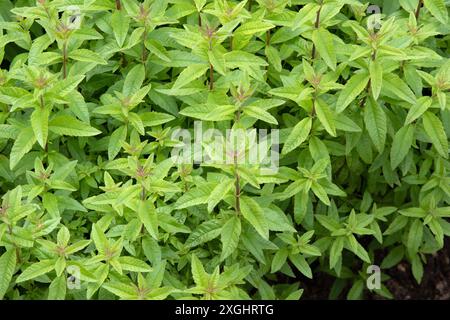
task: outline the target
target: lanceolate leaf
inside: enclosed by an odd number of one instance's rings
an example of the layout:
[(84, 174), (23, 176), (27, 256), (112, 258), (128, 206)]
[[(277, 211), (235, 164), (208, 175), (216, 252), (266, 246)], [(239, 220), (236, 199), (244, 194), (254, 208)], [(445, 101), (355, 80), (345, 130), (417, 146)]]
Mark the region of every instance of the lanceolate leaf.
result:
[(12, 249), (5, 252), (0, 258), (0, 270), (2, 270), (0, 274), (0, 299), (2, 299), (7, 291), (14, 273), (16, 265), (16, 251)]
[(296, 124), (290, 133), (283, 147), (282, 153), (284, 154), (288, 153), (296, 148), (304, 142), (307, 138), (310, 132), (312, 124), (312, 119), (308, 117), (309, 118), (305, 118)]
[(410, 150), (411, 146), (413, 142), (414, 134), (414, 126), (409, 125), (401, 128), (395, 135), (393, 140), (392, 147), (390, 152), (391, 166), (394, 170), (404, 159)]
[(368, 132), (370, 137), (378, 151), (381, 153), (385, 146), (387, 127), (387, 121), (385, 113), (382, 108), (376, 101), (370, 98), (366, 104), (364, 110), (364, 121)]
[(44, 149), (47, 142), (48, 132), (48, 121), (49, 113), (47, 108), (41, 108), (43, 109), (38, 109), (33, 112), (31, 116), (31, 123), (35, 137), (38, 142), (41, 146)]
[(21, 130), (19, 134), (12, 147), (10, 155), (10, 169), (13, 169), (25, 154), (30, 151), (36, 141), (35, 135), (31, 127), (28, 127)]
[[(324, 289), (322, 281), (314, 281), (318, 291), (329, 291), (329, 298), (365, 299), (418, 297), (397, 273), (388, 272), (392, 281), (404, 286), (391, 292), (386, 271), (402, 264), (418, 282), (425, 278), (434, 287), (429, 267), (444, 270), (450, 229), (450, 173), (449, 152), (450, 123), (449, 0), (362, 1), (358, 0), (246, 0), (199, 0), (29, 1), (1, 0), (0, 9), (0, 299), (135, 300), (288, 300), (313, 297), (303, 277), (320, 280), (325, 272), (333, 287)], [(177, 316), (211, 315), (186, 305), (173, 310)]]
[(43, 261), (33, 263), (20, 274), (16, 280), (17, 283), (23, 282), (28, 280), (33, 279), (41, 275), (45, 274), (49, 272), (55, 268), (55, 260), (41, 260)]
[(102, 132), (98, 130), (85, 123), (78, 120), (70, 116), (58, 116), (49, 121), (49, 130), (53, 132), (61, 135), (76, 136), (92, 136), (97, 135)]
[(144, 200), (139, 202), (138, 213), (139, 218), (140, 220), (144, 225), (146, 229), (153, 238), (158, 239), (158, 217), (155, 209), (152, 203), (149, 202), (149, 200)]
[(446, 24), (448, 23), (448, 12), (444, 0), (424, 0), (423, 2), (426, 8), (430, 11), (432, 15), (438, 19), (441, 23)]
[(323, 100), (319, 99), (316, 104), (315, 108), (318, 118), (328, 133), (333, 136), (337, 136), (336, 135), (335, 116), (333, 112), (330, 108)]
[(333, 42), (333, 37), (325, 28), (320, 28), (313, 31), (312, 36), (312, 40), (317, 50), (322, 58), (331, 69), (335, 71), (336, 65), (336, 55)]
[(267, 222), (265, 217), (263, 211), (257, 202), (249, 197), (245, 196), (240, 198), (240, 208), (243, 216), (255, 229), (263, 238), (267, 239), (269, 234), (269, 230)]
[(426, 111), (423, 116), (423, 125), (426, 133), (432, 142), (434, 146), (440, 155), (445, 158), (448, 158), (449, 154), (448, 138), (445, 131), (441, 121), (440, 121), (438, 117), (431, 112), (430, 111)]
[(383, 70), (380, 61), (376, 60), (371, 60), (370, 64), (369, 64), (371, 88), (374, 99), (378, 99), (379, 96), (381, 91), (382, 86), (383, 74)]
[(338, 113), (344, 111), (350, 103), (352, 103), (365, 88), (369, 80), (369, 75), (366, 73), (361, 73), (353, 75), (347, 82), (346, 85), (340, 94), (336, 103), (336, 110)]
[(225, 259), (235, 251), (238, 245), (239, 240), (241, 232), (241, 222), (238, 216), (233, 216), (225, 223), (221, 231), (221, 237), (222, 247), (221, 260)]

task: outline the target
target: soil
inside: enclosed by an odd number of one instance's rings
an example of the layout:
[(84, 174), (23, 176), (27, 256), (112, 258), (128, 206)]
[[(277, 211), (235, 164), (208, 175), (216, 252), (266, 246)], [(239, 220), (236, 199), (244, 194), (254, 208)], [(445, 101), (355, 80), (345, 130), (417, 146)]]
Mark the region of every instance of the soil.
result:
[[(410, 264), (405, 261), (400, 262), (398, 265), (385, 271), (391, 278), (384, 283), (396, 300), (450, 300), (450, 239), (446, 239), (445, 244), (443, 249), (433, 255), (428, 255), (427, 262), (424, 266), (424, 274), (421, 284), (417, 283), (412, 274)], [(327, 300), (335, 278), (323, 273), (315, 275), (315, 279), (302, 281), (302, 286), (304, 289), (302, 299), (313, 300)], [(379, 300), (384, 298), (366, 291), (365, 299), (372, 300)], [(339, 299), (344, 299), (350, 287), (347, 287), (342, 293)], [(384, 258), (381, 256), (380, 262)]]

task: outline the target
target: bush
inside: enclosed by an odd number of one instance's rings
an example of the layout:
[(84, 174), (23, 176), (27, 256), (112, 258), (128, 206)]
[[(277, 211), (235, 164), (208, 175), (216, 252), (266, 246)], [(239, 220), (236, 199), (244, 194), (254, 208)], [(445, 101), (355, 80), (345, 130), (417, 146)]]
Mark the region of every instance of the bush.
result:
[[(426, 255), (440, 250), (450, 232), (450, 171), (448, 138), (450, 134), (450, 81), (448, 0), (359, 1), (355, 0), (193, 0), (157, 0), (140, 3), (134, 0), (19, 0), (0, 3), (0, 59), (0, 189), (3, 196), (0, 211), (0, 299), (181, 299), (186, 298), (227, 299), (300, 299), (306, 279), (328, 274), (335, 280), (329, 297), (363, 298), (370, 294), (392, 297), (385, 283), (387, 270), (403, 260), (410, 262), (415, 279), (420, 282)], [(373, 277), (381, 270), (381, 286)]]

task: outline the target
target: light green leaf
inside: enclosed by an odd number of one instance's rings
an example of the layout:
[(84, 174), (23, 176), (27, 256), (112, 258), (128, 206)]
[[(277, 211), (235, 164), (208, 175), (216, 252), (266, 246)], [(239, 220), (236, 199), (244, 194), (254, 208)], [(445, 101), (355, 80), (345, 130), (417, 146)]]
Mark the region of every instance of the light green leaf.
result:
[(2, 299), (7, 291), (13, 276), (15, 270), (16, 264), (16, 250), (12, 249), (8, 249), (0, 258), (0, 271), (1, 269), (0, 276), (0, 300)]
[(427, 96), (423, 96), (425, 97), (420, 97), (414, 105), (409, 109), (405, 122), (405, 124), (409, 124), (411, 123), (420, 117), (424, 112), (428, 110), (432, 103), (432, 99)]
[(383, 152), (385, 145), (387, 129), (387, 120), (386, 115), (384, 111), (372, 97), (370, 97), (367, 102), (364, 109), (364, 121), (365, 125), (370, 137), (378, 151), (381, 153)]
[(25, 154), (29, 152), (33, 146), (36, 141), (37, 140), (31, 126), (26, 128), (22, 129), (13, 144), (10, 154), (10, 168), (11, 170), (15, 167)]
[(141, 87), (144, 81), (145, 77), (145, 69), (143, 65), (142, 64), (138, 64), (132, 68), (127, 74), (124, 83), (122, 92), (126, 97), (130, 97), (138, 91)]
[(156, 240), (158, 240), (158, 216), (153, 204), (148, 200), (143, 200), (145, 201), (139, 201), (138, 212), (138, 216), (140, 220), (144, 225), (146, 229), (152, 237)]
[(55, 260), (42, 260), (42, 261), (31, 264), (28, 268), (23, 271), (16, 280), (17, 284), (18, 283), (30, 280), (47, 273), (53, 270), (55, 266)]
[(241, 232), (241, 223), (240, 219), (236, 216), (232, 216), (224, 225), (221, 231), (221, 239), (222, 245), (221, 260), (225, 260), (229, 256), (235, 251), (238, 245), (239, 240)]
[(339, 113), (345, 110), (349, 104), (353, 102), (364, 89), (365, 89), (370, 78), (368, 73), (359, 73), (354, 75), (348, 80), (340, 94), (337, 101), (336, 106), (336, 111)]
[(377, 60), (371, 60), (369, 66), (370, 77), (371, 83), (371, 88), (373, 96), (375, 100), (379, 97), (381, 91), (383, 78), (383, 69), (381, 63)]
[(149, 272), (153, 269), (149, 266), (143, 261), (133, 257), (129, 256), (122, 256), (118, 258), (118, 260), (122, 269), (127, 271), (138, 272)]
[(48, 300), (65, 300), (66, 295), (67, 281), (65, 276), (61, 274), (61, 276), (56, 277), (51, 283), (49, 287)]
[(208, 212), (212, 212), (212, 211), (217, 204), (224, 198), (233, 187), (234, 185), (232, 180), (230, 179), (224, 179), (224, 180), (218, 183), (211, 193), (208, 199)]
[(250, 106), (246, 106), (242, 109), (244, 114), (249, 116), (263, 121), (272, 124), (278, 124), (278, 122), (275, 117), (274, 117), (268, 112), (256, 106), (254, 106), (248, 105)]
[(404, 159), (410, 150), (411, 146), (413, 142), (414, 134), (414, 127), (410, 125), (406, 125), (408, 126), (403, 127), (395, 134), (392, 145), (390, 153), (391, 165), (392, 169), (395, 169)]
[(36, 138), (41, 147), (44, 148), (47, 142), (48, 132), (48, 121), (49, 113), (47, 108), (43, 108), (41, 109), (37, 109), (32, 113), (31, 118), (31, 125)]
[(448, 139), (442, 123), (440, 119), (433, 113), (427, 110), (423, 115), (423, 125), (426, 133), (432, 142), (435, 148), (441, 156), (447, 159), (449, 154), (449, 150)]
[(49, 123), (49, 130), (53, 132), (61, 135), (76, 136), (92, 136), (97, 135), (102, 132), (98, 130), (85, 123), (80, 121), (73, 117), (63, 115), (65, 116), (58, 116), (52, 119)]
[(113, 12), (111, 16), (111, 26), (114, 33), (115, 38), (119, 47), (122, 47), (126, 39), (128, 32), (130, 19), (127, 17), (125, 11), (121, 10), (118, 10)]
[(315, 107), (315, 110), (317, 114), (319, 120), (324, 127), (328, 133), (334, 137), (336, 136), (335, 116), (334, 114), (326, 102), (321, 99), (317, 99)]
[(99, 54), (93, 51), (86, 49), (78, 49), (71, 51), (68, 55), (69, 58), (75, 60), (85, 62), (90, 62), (103, 65), (106, 65), (107, 63)]
[(443, 24), (447, 24), (448, 22), (448, 13), (445, 2), (444, 0), (424, 0), (423, 2), (425, 7), (429, 10), (431, 14)]
[(206, 70), (209, 69), (209, 66), (204, 64), (192, 64), (183, 70), (178, 76), (178, 77), (173, 85), (172, 89), (178, 89), (183, 87), (205, 74)]
[(240, 197), (240, 206), (241, 212), (243, 216), (256, 230), (264, 239), (268, 239), (269, 235), (269, 230), (266, 218), (263, 211), (257, 202), (251, 198), (247, 196)]
[(303, 119), (295, 125), (291, 132), (286, 140), (282, 150), (282, 155), (286, 154), (293, 150), (299, 146), (307, 139), (311, 130), (312, 123), (312, 119), (309, 117)]
[(312, 33), (312, 40), (315, 46), (321, 57), (325, 62), (332, 70), (336, 70), (336, 55), (333, 42), (333, 38), (332, 34), (322, 27), (318, 28), (320, 29), (315, 29)]

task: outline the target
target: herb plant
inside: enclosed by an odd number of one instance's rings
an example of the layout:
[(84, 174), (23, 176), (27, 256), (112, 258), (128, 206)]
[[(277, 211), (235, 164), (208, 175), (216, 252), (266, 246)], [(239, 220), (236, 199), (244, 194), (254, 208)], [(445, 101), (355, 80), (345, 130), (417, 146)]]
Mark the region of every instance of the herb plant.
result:
[[(267, 0), (243, 1), (221, 0), (16, 0), (0, 1), (0, 299), (300, 299), (305, 279), (327, 274), (335, 279), (329, 298), (362, 299), (370, 293), (393, 298), (385, 284), (388, 269), (403, 261), (410, 262), (414, 278), (420, 283), (427, 256), (443, 248), (445, 236), (450, 236), (450, 172), (449, 151), (450, 121), (449, 0)], [(253, 153), (251, 148), (232, 149), (228, 162), (182, 161), (172, 154), (182, 144), (174, 132), (184, 129), (191, 133), (189, 143), (211, 155), (214, 143), (211, 134), (198, 143), (194, 136), (198, 122), (203, 130), (266, 130), (271, 138), (280, 135), (275, 168), (268, 170), (259, 162), (241, 161)], [(368, 266), (381, 266), (381, 285), (373, 289), (366, 286)], [(252, 135), (237, 135), (237, 144), (252, 143)], [(226, 137), (218, 140), (219, 149), (230, 144)]]

